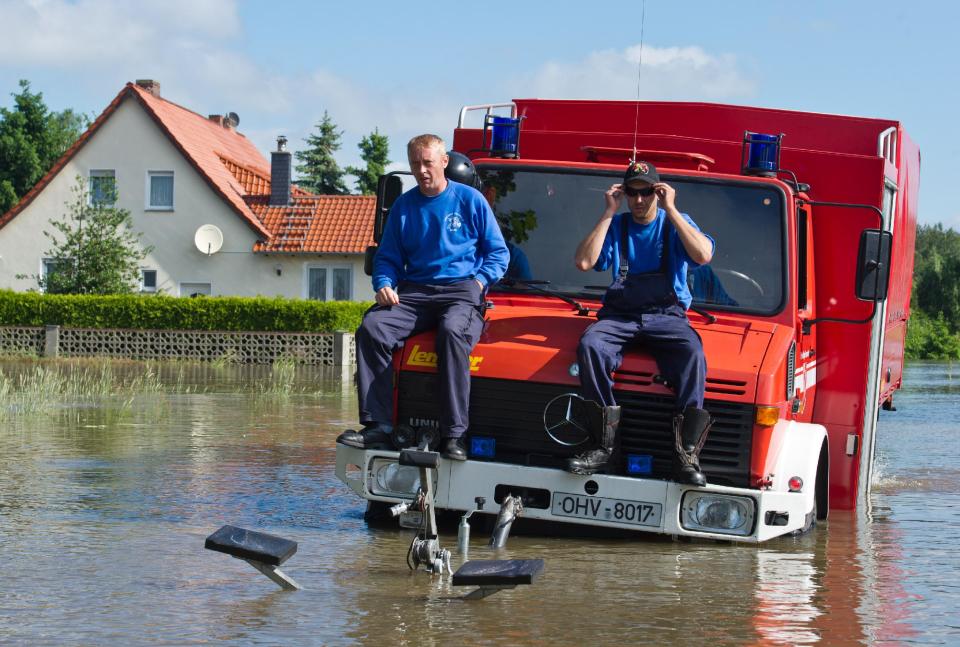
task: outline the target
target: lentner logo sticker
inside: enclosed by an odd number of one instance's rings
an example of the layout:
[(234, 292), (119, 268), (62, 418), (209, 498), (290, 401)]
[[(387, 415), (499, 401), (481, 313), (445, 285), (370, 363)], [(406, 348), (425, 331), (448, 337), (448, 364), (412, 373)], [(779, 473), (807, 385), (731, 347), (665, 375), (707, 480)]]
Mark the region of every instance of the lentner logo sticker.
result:
[(461, 217), (458, 213), (452, 213), (445, 216), (445, 225), (447, 230), (454, 233), (460, 230), (463, 225)]
[[(410, 353), (407, 364), (411, 366), (416, 366), (438, 368), (438, 357), (436, 352), (426, 351), (421, 350), (419, 344), (415, 344)], [(469, 355), (470, 370), (475, 372), (480, 370), (480, 365), (484, 358), (483, 356), (479, 356)]]

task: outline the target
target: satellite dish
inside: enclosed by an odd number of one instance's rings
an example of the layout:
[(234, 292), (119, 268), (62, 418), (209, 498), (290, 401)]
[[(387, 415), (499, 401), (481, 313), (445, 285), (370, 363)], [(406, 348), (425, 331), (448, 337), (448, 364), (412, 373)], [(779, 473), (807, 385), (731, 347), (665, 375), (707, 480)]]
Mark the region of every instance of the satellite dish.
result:
[(234, 112), (229, 112), (226, 116), (227, 120), (233, 128), (237, 128), (240, 122), (238, 114)]
[(221, 249), (223, 242), (223, 233), (217, 226), (210, 224), (206, 224), (199, 227), (195, 234), (194, 240), (196, 248), (202, 253), (207, 255), (211, 255), (217, 252)]

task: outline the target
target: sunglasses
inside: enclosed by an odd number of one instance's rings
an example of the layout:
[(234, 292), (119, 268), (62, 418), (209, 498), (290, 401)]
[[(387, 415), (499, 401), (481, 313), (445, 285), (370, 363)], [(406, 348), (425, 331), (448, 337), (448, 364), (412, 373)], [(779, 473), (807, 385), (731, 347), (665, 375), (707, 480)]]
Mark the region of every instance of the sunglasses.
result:
[(649, 187), (638, 189), (629, 187), (624, 185), (623, 190), (626, 195), (630, 197), (642, 196), (643, 197), (649, 197), (655, 193), (655, 188), (651, 186)]

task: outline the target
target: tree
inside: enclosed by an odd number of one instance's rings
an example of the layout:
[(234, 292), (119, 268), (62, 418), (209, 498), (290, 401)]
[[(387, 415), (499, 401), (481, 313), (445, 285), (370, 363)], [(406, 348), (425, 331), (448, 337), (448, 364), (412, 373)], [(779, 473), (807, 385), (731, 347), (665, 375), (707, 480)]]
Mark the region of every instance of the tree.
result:
[(129, 210), (115, 207), (115, 195), (105, 200), (91, 201), (84, 179), (78, 175), (73, 191), (74, 198), (66, 204), (68, 212), (62, 219), (49, 221), (55, 231), (43, 231), (52, 244), (44, 256), (54, 260), (48, 267), (46, 275), (32, 275), (39, 287), (49, 293), (92, 294), (112, 294), (129, 293), (136, 290), (140, 277), (139, 263), (152, 251), (152, 247), (143, 248), (140, 244), (141, 233), (134, 234), (131, 227), (132, 222)]
[(920, 225), (917, 229), (912, 306), (922, 311), (933, 319), (937, 319), (940, 315), (953, 333), (960, 331), (960, 234), (952, 229), (944, 229), (941, 224), (934, 225)]
[(68, 109), (61, 112), (51, 112), (44, 103), (42, 93), (31, 93), (29, 81), (20, 80), (20, 94), (12, 94), (14, 101), (14, 109), (0, 108), (0, 213), (5, 213), (48, 171), (57, 160), (76, 140), (89, 123), (86, 117)]
[(338, 129), (325, 110), (322, 120), (316, 126), (316, 133), (310, 135), (304, 140), (308, 146), (306, 150), (295, 152), (296, 159), (302, 163), (295, 167), (300, 176), (297, 181), (300, 186), (314, 193), (325, 195), (342, 195), (350, 193), (343, 179), (344, 173), (332, 155), (341, 148), (340, 140), (343, 132)]
[(361, 158), (366, 164), (365, 168), (352, 167), (348, 166), (346, 172), (357, 177), (356, 186), (359, 193), (363, 195), (370, 195), (376, 193), (379, 177), (384, 174), (386, 167), (392, 161), (388, 159), (389, 151), (389, 144), (387, 135), (380, 135), (377, 128), (359, 142), (358, 147), (361, 153)]

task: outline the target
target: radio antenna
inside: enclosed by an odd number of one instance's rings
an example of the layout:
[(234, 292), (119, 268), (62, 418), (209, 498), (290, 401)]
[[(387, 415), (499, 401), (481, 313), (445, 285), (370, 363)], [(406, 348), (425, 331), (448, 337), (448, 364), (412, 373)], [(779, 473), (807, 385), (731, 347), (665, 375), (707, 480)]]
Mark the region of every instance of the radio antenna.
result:
[(643, 0), (642, 5), (640, 48), (638, 65), (637, 88), (637, 94), (635, 116), (635, 123), (633, 145), (633, 155), (630, 161), (632, 163), (636, 162), (637, 152), (637, 138), (639, 114), (639, 106), (641, 86), (641, 78), (642, 58), (644, 39), (645, 9), (646, 0)]

